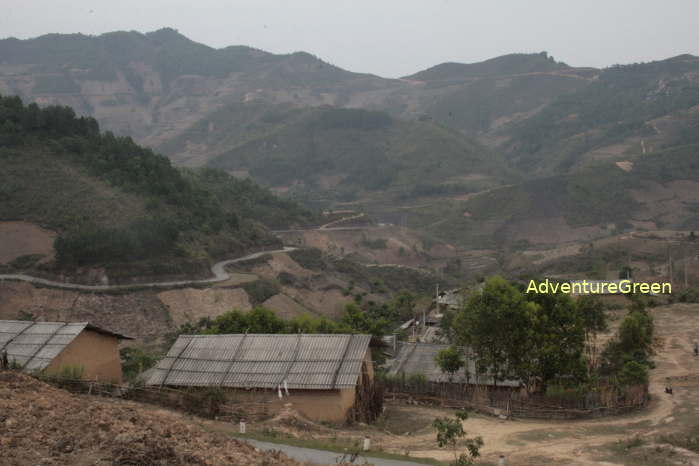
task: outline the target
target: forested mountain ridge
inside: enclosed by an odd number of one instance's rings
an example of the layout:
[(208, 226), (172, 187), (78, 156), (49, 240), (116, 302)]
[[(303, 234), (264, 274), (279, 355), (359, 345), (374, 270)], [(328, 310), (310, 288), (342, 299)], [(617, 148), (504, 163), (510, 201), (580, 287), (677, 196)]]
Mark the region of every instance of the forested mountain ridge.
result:
[[(0, 42), (0, 92), (15, 93), (40, 104), (61, 103), (73, 105), (78, 113), (93, 116), (106, 128), (133, 138), (168, 155), (177, 165), (218, 167), (308, 200), (322, 200), (326, 206), (349, 201), (385, 221), (398, 222), (457, 238), (465, 246), (474, 236), (492, 241), (519, 236), (521, 220), (554, 216), (560, 227), (549, 226), (541, 236), (556, 242), (572, 237), (562, 230), (591, 227), (582, 237), (604, 235), (612, 222), (623, 231), (633, 220), (659, 226), (693, 224), (686, 186), (675, 183), (683, 178), (651, 183), (658, 199), (676, 198), (679, 213), (670, 219), (655, 202), (629, 193), (618, 198), (623, 216), (616, 217), (599, 190), (591, 189), (589, 208), (576, 218), (571, 210), (577, 201), (576, 180), (590, 181), (595, 173), (608, 182), (616, 176), (635, 179), (646, 155), (675, 164), (669, 153), (694, 150), (699, 126), (699, 58), (685, 54), (665, 60), (600, 69), (569, 66), (544, 52), (507, 55), (472, 64), (445, 63), (397, 80), (345, 71), (304, 53), (276, 55), (244, 47), (216, 49), (195, 43), (170, 28), (151, 33), (119, 32), (98, 36), (54, 35), (23, 41), (8, 39)], [(471, 214), (471, 205), (493, 197), (496, 206), (515, 195), (504, 211), (517, 204), (523, 210), (495, 221)], [(359, 121), (359, 127), (329, 128), (336, 120)], [(643, 215), (636, 210), (639, 202), (654, 206)], [(543, 204), (530, 201), (549, 191), (555, 188)], [(503, 219), (514, 234), (500, 234)], [(436, 209), (420, 210), (424, 205), (437, 205)]]
[(18, 97), (0, 97), (0, 220), (26, 220), (56, 231), (56, 268), (139, 263), (172, 272), (189, 267), (207, 266), (212, 260), (279, 243), (264, 225), (283, 227), (306, 224), (314, 220), (314, 214), (289, 201), (279, 199), (250, 181), (241, 181), (215, 169), (191, 170), (174, 168), (168, 159), (136, 144), (129, 137), (118, 137), (109, 132), (101, 133), (94, 118), (76, 116), (71, 108), (52, 106), (42, 109), (35, 104), (25, 106)]
[(154, 146), (175, 135), (208, 113), (228, 102), (248, 101), (252, 99), (271, 99), (307, 105), (330, 103), (330, 94), (345, 93), (359, 82), (362, 88), (371, 88), (380, 78), (345, 71), (304, 52), (276, 55), (244, 46), (235, 46), (216, 49), (192, 41), (172, 29), (167, 28), (145, 34), (121, 31), (94, 36), (78, 34), (51, 34), (28, 40), (0, 39), (0, 94), (18, 95), (27, 101), (71, 106), (78, 114), (94, 116), (107, 129), (119, 134), (133, 136), (138, 142)]
[[(247, 104), (302, 107), (329, 106), (385, 112), (398, 120), (432, 120), (477, 140), (514, 163), (531, 177), (565, 173), (602, 158), (618, 160), (688, 141), (674, 133), (691, 131), (695, 103), (699, 59), (686, 54), (665, 60), (600, 69), (568, 66), (545, 53), (509, 54), (478, 63), (444, 63), (398, 80), (348, 72), (303, 52), (279, 56), (240, 45), (216, 49), (192, 41), (171, 28), (145, 34), (121, 31), (95, 36), (53, 34), (29, 40), (6, 39), (0, 41), (0, 93), (20, 95), (25, 101), (70, 105), (80, 114), (95, 116), (105, 128), (152, 147), (166, 148), (167, 154), (207, 151), (183, 135), (220, 109)], [(212, 154), (190, 158), (191, 163), (205, 164)], [(671, 134), (664, 132), (661, 119), (669, 120)], [(235, 122), (217, 122), (236, 132)]]

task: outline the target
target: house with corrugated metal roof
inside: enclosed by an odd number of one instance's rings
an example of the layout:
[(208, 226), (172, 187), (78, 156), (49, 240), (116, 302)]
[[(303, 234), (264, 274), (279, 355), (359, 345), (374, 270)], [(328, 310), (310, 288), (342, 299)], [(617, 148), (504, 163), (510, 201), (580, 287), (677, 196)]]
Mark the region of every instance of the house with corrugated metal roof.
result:
[(372, 396), (374, 374), (370, 349), (371, 335), (325, 334), (230, 334), (226, 335), (180, 335), (167, 354), (150, 373), (145, 385), (153, 387), (220, 387), (240, 400), (244, 400), (246, 394), (255, 394), (257, 401), (261, 397), (269, 404), (271, 414), (290, 404), (294, 410), (313, 420), (339, 422), (359, 418), (356, 414), (360, 404), (367, 402), (367, 398)]
[(96, 326), (86, 322), (73, 323), (61, 322), (42, 322), (7, 320), (0, 320), (0, 356), (7, 359), (9, 363), (29, 372), (37, 372), (47, 375), (58, 375), (70, 371), (71, 376), (79, 376), (84, 379), (106, 382), (122, 383), (122, 370), (118, 346), (120, 341), (131, 338)]
[(436, 382), (463, 383), (472, 385), (519, 388), (521, 384), (516, 380), (493, 380), (492, 376), (478, 371), (475, 359), (469, 356), (466, 351), (462, 348), (465, 367), (456, 374), (450, 378), (448, 374), (442, 371), (436, 362), (436, 357), (440, 351), (449, 348), (449, 345), (443, 344), (417, 343), (404, 343), (399, 346), (394, 359), (387, 361), (386, 365), (387, 373), (393, 376), (423, 374), (428, 382)]

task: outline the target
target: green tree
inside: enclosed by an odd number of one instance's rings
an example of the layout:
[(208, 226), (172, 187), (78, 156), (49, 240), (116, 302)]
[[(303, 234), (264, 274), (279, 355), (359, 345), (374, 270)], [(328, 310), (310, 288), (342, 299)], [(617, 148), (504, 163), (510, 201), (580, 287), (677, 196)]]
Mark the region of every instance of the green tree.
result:
[(648, 374), (648, 367), (636, 361), (627, 361), (623, 366), (618, 376), (619, 382), (623, 385), (630, 385), (647, 384), (649, 379)]
[(572, 385), (584, 381), (587, 377), (587, 366), (584, 355), (586, 341), (584, 319), (579, 309), (568, 294), (535, 294), (526, 295), (529, 300), (537, 304), (536, 314), (531, 322), (532, 326), (530, 341), (531, 373), (539, 380), (540, 388), (544, 391), (549, 383), (560, 380)]
[(445, 349), (440, 350), (435, 358), (437, 364), (443, 372), (449, 374), (449, 380), (451, 381), (454, 374), (462, 368), (463, 368), (465, 363), (460, 350), (455, 346), (453, 345)]
[(577, 314), (581, 317), (585, 335), (587, 359), (588, 359), (588, 370), (590, 371), (597, 366), (597, 359), (598, 355), (597, 344), (597, 337), (599, 333), (607, 330), (607, 323), (604, 305), (598, 297), (590, 295), (584, 295), (577, 299), (576, 305)]
[(133, 380), (144, 371), (154, 366), (158, 361), (160, 357), (159, 353), (150, 351), (142, 347), (132, 346), (123, 348), (120, 351), (120, 355), (122, 363), (122, 369), (125, 380), (129, 381)]
[(495, 380), (501, 380), (508, 377), (518, 377), (527, 385), (532, 375), (532, 362), (536, 358), (532, 352), (531, 339), (533, 335), (533, 322), (538, 311), (537, 304), (526, 300), (520, 291), (504, 279), (496, 276), (487, 280), (481, 292), (475, 293), (468, 299), (464, 307), (453, 319), (452, 332), (454, 343), (469, 347), (478, 362), (478, 367), (482, 371), (487, 369)]
[(395, 311), (397, 317), (401, 320), (406, 320), (412, 318), (414, 315), (416, 303), (416, 296), (408, 290), (401, 290), (397, 295), (393, 297), (389, 304)]
[(467, 435), (463, 428), (463, 423), (468, 417), (467, 411), (457, 411), (455, 418), (444, 417), (436, 418), (433, 422), (433, 426), (437, 431), (437, 442), (440, 447), (447, 447), (452, 450), (454, 457), (454, 464), (458, 466), (469, 466), (474, 464), (474, 460), (480, 456), (480, 449), (484, 443), (480, 436), (464, 439), (469, 454), (463, 453), (459, 455), (457, 446), (458, 442)]

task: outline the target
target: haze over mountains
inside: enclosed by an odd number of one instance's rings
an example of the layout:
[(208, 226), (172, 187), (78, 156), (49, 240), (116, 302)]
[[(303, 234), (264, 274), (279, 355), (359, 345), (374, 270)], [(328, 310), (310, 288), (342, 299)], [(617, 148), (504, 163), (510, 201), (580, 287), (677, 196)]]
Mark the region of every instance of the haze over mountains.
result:
[(19, 95), (24, 101), (68, 105), (81, 114), (94, 116), (103, 127), (159, 150), (181, 165), (218, 167), (297, 197), (331, 207), (349, 201), (387, 220), (401, 219), (406, 224), (468, 247), (490, 246), (521, 240), (546, 243), (594, 237), (633, 226), (690, 228), (697, 224), (696, 154), (699, 141), (699, 58), (686, 54), (661, 61), (600, 69), (571, 67), (545, 54), (512, 54), (473, 64), (444, 63), (401, 79), (389, 79), (342, 70), (306, 53), (276, 55), (241, 46), (215, 49), (193, 42), (170, 28), (149, 33), (115, 32), (95, 37), (53, 34), (29, 40), (0, 40), (0, 95)]

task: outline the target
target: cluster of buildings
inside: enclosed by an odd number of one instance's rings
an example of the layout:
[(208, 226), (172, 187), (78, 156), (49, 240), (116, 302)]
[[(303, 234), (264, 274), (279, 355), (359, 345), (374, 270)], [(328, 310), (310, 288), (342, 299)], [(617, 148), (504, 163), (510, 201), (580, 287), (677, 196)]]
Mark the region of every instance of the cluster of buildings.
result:
[[(272, 413), (289, 404), (298, 412), (311, 419), (321, 421), (340, 422), (349, 419), (363, 394), (373, 386), (374, 372), (370, 349), (371, 336), (367, 335), (333, 334), (235, 334), (231, 335), (181, 335), (158, 364), (143, 375), (146, 387), (206, 388), (217, 387), (233, 394), (237, 402), (264, 400)], [(0, 321), (0, 357), (12, 367), (49, 376), (66, 376), (107, 383), (121, 383), (123, 376), (118, 346), (120, 342), (132, 338), (86, 323), (11, 321)]]
[[(458, 380), (454, 380), (440, 370), (435, 361), (437, 354), (449, 345), (442, 343), (438, 325), (446, 310), (460, 308), (463, 303), (463, 290), (445, 290), (437, 294), (430, 309), (403, 324), (398, 331), (408, 335), (407, 342), (399, 342), (395, 335), (382, 343), (375, 341), (368, 335), (334, 334), (266, 334), (180, 335), (164, 357), (152, 368), (144, 372), (140, 377), (146, 387), (191, 389), (204, 388), (220, 388), (233, 395), (238, 403), (258, 403), (262, 400), (273, 414), (288, 405), (309, 419), (320, 421), (341, 422), (351, 417), (358, 405), (374, 387), (374, 370), (371, 351), (372, 346), (381, 346), (381, 351), (388, 351), (390, 357), (385, 366), (387, 374), (407, 376), (422, 374), (428, 381), (518, 387), (517, 381), (498, 381), (479, 373), (473, 360), (466, 358), (466, 369), (459, 372)], [(121, 384), (123, 380), (119, 343), (133, 338), (87, 323), (43, 322), (4, 320), (0, 322), (0, 357), (16, 368), (49, 376), (64, 376), (99, 382)]]

